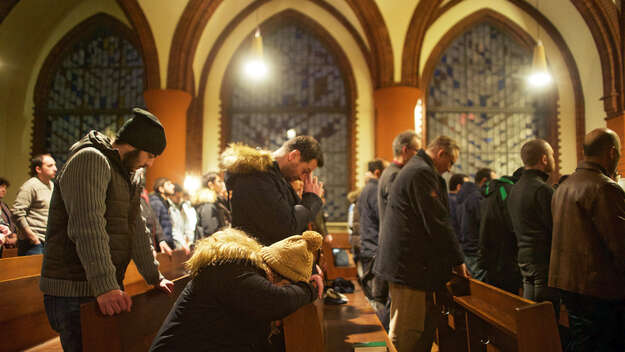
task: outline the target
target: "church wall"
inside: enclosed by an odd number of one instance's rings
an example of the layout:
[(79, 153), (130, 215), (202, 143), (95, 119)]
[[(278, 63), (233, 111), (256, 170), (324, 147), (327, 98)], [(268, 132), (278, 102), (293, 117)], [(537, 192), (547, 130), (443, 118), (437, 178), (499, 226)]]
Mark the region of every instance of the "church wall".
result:
[(152, 0), (138, 0), (139, 4), (146, 17), (153, 34), (158, 54), (158, 58), (161, 81), (161, 88), (166, 88), (167, 78), (167, 73), (170, 51), (172, 44), (172, 39), (181, 16), (187, 4), (188, 0), (168, 0), (165, 2), (158, 2), (159, 6), (155, 6), (156, 2)]
[(411, 21), (414, 11), (420, 0), (391, 1), (381, 0), (375, 0), (378, 6), (388, 28), (393, 51), (394, 73), (394, 82), (401, 82), (402, 64), (402, 54), (407, 31)]
[(258, 25), (270, 17), (287, 9), (293, 9), (302, 13), (316, 21), (330, 33), (342, 47), (352, 67), (357, 89), (356, 112), (356, 181), (358, 185), (363, 185), (363, 177), (366, 170), (366, 162), (374, 157), (373, 102), (373, 94), (371, 78), (365, 59), (362, 55), (358, 46), (349, 33), (333, 16), (317, 5), (312, 2), (300, 2), (296, 4), (287, 0), (276, 0), (263, 5), (253, 14), (244, 19), (233, 31), (224, 43), (216, 57), (208, 77), (206, 92), (204, 98), (204, 126), (202, 171), (216, 170), (218, 165), (220, 125), (221, 105), (220, 97), (222, 81), (229, 63), (237, 48)]
[(90, 0), (88, 1), (67, 1), (51, 6), (38, 6), (38, 1), (20, 1), (1, 25), (0, 46), (5, 64), (1, 67), (3, 78), (0, 84), (0, 94), (5, 100), (0, 109), (0, 136), (2, 143), (0, 147), (0, 175), (7, 178), (11, 184), (5, 199), (10, 205), (21, 184), (29, 177), (28, 171), (31, 149), (31, 136), (34, 105), (34, 89), (43, 63), (54, 46), (64, 35), (81, 22), (97, 13), (103, 12), (112, 16), (129, 26), (129, 22), (115, 0)]
[[(577, 163), (576, 153), (575, 104), (573, 85), (566, 65), (560, 52), (555, 44), (545, 31), (540, 29), (540, 38), (543, 42), (552, 74), (558, 90), (559, 98), (559, 123), (560, 169), (562, 174), (573, 172)], [(488, 8), (505, 16), (525, 30), (534, 40), (538, 39), (536, 21), (531, 17), (511, 3), (503, 2), (494, 2), (483, 0), (476, 0), (469, 2), (462, 2), (452, 8), (434, 22), (427, 32), (423, 43), (422, 60), (419, 65), (422, 73), (427, 59), (443, 35), (461, 19), (483, 8)], [(605, 116), (599, 101), (588, 101), (594, 98), (592, 93), (589, 94), (589, 90), (600, 96), (601, 92), (601, 79), (589, 80), (583, 76), (590, 68), (583, 68), (588, 58), (575, 57), (578, 68), (582, 76), (582, 86), (585, 103), (586, 129), (598, 123), (606, 124), (593, 116)], [(583, 21), (578, 15), (580, 23), (572, 24), (579, 26)], [(594, 44), (591, 37), (588, 42)], [(593, 53), (596, 57), (596, 49)], [(563, 35), (563, 30), (559, 29)]]

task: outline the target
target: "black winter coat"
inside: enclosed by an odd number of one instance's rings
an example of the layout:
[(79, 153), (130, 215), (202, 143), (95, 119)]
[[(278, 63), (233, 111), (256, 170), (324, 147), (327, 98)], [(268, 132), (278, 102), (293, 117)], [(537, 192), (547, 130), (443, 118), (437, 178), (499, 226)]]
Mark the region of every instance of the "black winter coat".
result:
[(485, 281), (489, 283), (493, 283), (512, 278), (517, 278), (520, 282), (520, 274), (517, 259), (517, 242), (506, 204), (511, 188), (519, 179), (511, 176), (505, 176), (498, 179), (489, 181), (486, 185), (485, 192), (485, 198), (482, 204), (482, 214), (480, 228), (478, 266), (486, 272)]
[(267, 172), (257, 171), (245, 174), (226, 173), (226, 184), (228, 189), (233, 191), (231, 200), (232, 218), (232, 227), (238, 228), (255, 237), (264, 245), (270, 245), (292, 235), (300, 235), (320, 210), (322, 205), (321, 199), (315, 193), (304, 193), (301, 200), (287, 181), (280, 172), (277, 162), (274, 162)]
[(507, 205), (514, 231), (516, 235), (518, 247), (518, 262), (522, 264), (528, 263), (533, 264), (548, 264), (550, 255), (553, 224), (551, 206), (551, 202), (554, 191), (553, 187), (546, 183), (549, 175), (539, 170), (530, 169), (525, 171), (520, 179), (511, 189)]
[(461, 188), (457, 195), (456, 214), (456, 219), (459, 229), (458, 238), (464, 254), (468, 256), (477, 256), (478, 252), (479, 232), (481, 214), (480, 213), (480, 203), (483, 198), (479, 188), (474, 182), (465, 182)]
[(278, 286), (268, 281), (263, 272), (254, 266), (237, 263), (208, 266), (202, 270), (187, 285), (172, 308), (154, 340), (150, 351), (204, 351), (243, 352), (264, 350), (270, 331), (270, 323), (288, 316), (299, 308), (313, 301), (316, 297), (316, 289), (309, 283), (301, 282), (284, 286)]
[(447, 190), (446, 183), (436, 170), (431, 158), (421, 149), (401, 170), (392, 186), (388, 205), (386, 209), (382, 226), (383, 235), (380, 240), (374, 272), (384, 280), (423, 290), (433, 290), (441, 288), (450, 278), (452, 266), (463, 264), (463, 255), (451, 224), (448, 207)]

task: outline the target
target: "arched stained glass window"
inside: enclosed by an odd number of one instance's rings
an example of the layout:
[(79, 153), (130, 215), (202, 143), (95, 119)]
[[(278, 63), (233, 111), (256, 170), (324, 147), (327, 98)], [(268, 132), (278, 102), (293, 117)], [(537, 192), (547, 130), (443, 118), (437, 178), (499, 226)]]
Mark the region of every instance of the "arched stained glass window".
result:
[(448, 135), (460, 143), (461, 155), (451, 171), (473, 175), (479, 168), (488, 167), (494, 170), (500, 175), (511, 174), (521, 165), (520, 152), (521, 146), (528, 140), (536, 138), (548, 138), (548, 122), (542, 108), (532, 98), (526, 88), (525, 77), (529, 71), (532, 61), (532, 54), (499, 28), (488, 23), (482, 23), (473, 27), (455, 39), (445, 51), (435, 70), (428, 89), (427, 114), (427, 131), (428, 143), (440, 135)]
[(140, 52), (127, 34), (117, 28), (120, 24), (114, 25), (113, 20), (107, 20), (100, 23), (89, 23), (88, 30), (78, 33), (78, 37), (72, 38), (60, 53), (51, 75), (47, 93), (35, 109), (45, 117), (45, 140), (42, 148), (53, 155), (59, 164), (64, 164), (69, 154), (68, 148), (91, 130), (98, 130), (110, 136), (132, 115), (131, 110), (135, 106), (144, 107), (143, 93), (144, 89), (144, 65)]
[(241, 142), (253, 146), (273, 150), (281, 146), (288, 138), (286, 132), (291, 128), (299, 135), (311, 135), (320, 142), (324, 153), (325, 167), (316, 169), (315, 173), (324, 182), (326, 202), (324, 207), (330, 217), (329, 221), (346, 221), (347, 202), (346, 197), (349, 185), (349, 139), (348, 124), (351, 108), (344, 77), (334, 55), (324, 43), (306, 28), (291, 21), (280, 25), (267, 33), (263, 33), (265, 57), (270, 64), (270, 70), (265, 82), (254, 84), (235, 67), (233, 86), (229, 110), (230, 128), (229, 142)]

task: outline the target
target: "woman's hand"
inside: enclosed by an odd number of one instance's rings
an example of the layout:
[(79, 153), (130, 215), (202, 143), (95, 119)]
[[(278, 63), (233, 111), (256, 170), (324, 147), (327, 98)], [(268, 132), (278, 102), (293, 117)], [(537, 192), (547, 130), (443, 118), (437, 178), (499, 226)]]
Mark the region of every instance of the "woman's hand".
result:
[(318, 298), (322, 298), (323, 293), (324, 289), (323, 279), (321, 275), (317, 274), (313, 274), (310, 279), (310, 280), (317, 289), (318, 291)]

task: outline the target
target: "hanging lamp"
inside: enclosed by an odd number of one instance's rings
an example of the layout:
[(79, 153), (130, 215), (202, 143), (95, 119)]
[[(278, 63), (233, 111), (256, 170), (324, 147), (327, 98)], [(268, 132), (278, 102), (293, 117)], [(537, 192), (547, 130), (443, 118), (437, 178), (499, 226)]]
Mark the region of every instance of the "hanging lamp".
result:
[(263, 54), (263, 45), (262, 36), (259, 28), (257, 28), (252, 41), (251, 51), (249, 60), (245, 63), (245, 72), (247, 76), (255, 80), (259, 80), (264, 78), (267, 74), (267, 67), (264, 61)]
[[(551, 83), (552, 79), (551, 75), (548, 70), (547, 65), (544, 47), (542, 42), (540, 39), (540, 28), (537, 22), (537, 42), (534, 48), (533, 57), (532, 69), (530, 74), (528, 77), (528, 83), (532, 86), (538, 88), (543, 87)], [(539, 8), (539, 4), (538, 0), (536, 2), (536, 9), (540, 12)]]

